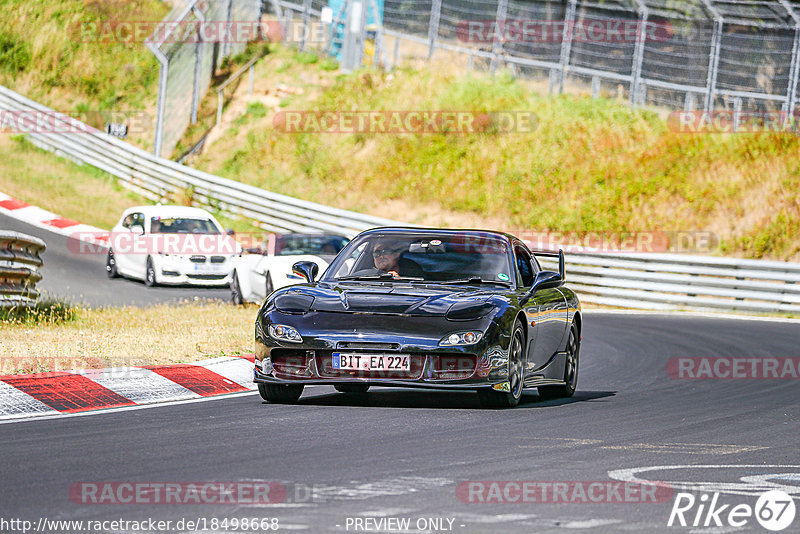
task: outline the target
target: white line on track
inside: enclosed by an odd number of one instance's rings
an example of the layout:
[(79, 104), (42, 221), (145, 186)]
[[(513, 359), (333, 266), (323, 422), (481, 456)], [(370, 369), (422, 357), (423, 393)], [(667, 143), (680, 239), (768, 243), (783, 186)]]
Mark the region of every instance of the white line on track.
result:
[(51, 415), (33, 416), (24, 418), (0, 421), (0, 425), (9, 424), (31, 422), (44, 420), (91, 416), (96, 415), (156, 408), (169, 406), (223, 400), (232, 398), (259, 394), (256, 390), (208, 397), (204, 397), (196, 399), (189, 399), (142, 405), (128, 406), (75, 413), (59, 413)]

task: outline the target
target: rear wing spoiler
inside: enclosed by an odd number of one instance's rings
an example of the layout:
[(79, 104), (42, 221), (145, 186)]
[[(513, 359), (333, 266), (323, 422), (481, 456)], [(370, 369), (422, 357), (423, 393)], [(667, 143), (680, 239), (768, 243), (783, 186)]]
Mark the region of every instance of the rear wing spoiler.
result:
[(566, 281), (565, 274), (565, 258), (564, 254), (563, 249), (559, 249), (558, 252), (541, 250), (535, 250), (531, 252), (535, 256), (553, 258), (558, 258), (558, 262), (559, 274), (562, 281)]

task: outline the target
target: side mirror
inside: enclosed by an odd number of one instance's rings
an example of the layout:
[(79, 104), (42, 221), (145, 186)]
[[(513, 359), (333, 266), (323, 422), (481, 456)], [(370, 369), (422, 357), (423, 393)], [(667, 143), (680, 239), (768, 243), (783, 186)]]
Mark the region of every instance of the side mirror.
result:
[(540, 271), (536, 276), (531, 289), (531, 293), (541, 289), (553, 288), (561, 286), (563, 283), (563, 279), (559, 273), (552, 271)]
[(144, 230), (143, 226), (139, 225), (134, 225), (130, 227), (130, 231), (135, 234), (138, 235), (144, 235)]
[(310, 283), (314, 281), (318, 273), (319, 269), (318, 265), (314, 262), (310, 261), (301, 261), (294, 264), (292, 268), (293, 274), (303, 277), (306, 281)]
[(232, 237), (236, 235), (236, 234), (235, 230), (231, 229), (226, 229), (225, 233), (226, 233), (227, 236), (231, 236)]

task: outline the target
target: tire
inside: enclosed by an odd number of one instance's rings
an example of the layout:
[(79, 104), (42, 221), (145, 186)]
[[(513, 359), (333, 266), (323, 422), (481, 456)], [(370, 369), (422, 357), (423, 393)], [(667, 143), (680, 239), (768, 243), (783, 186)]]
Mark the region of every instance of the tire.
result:
[(509, 386), (510, 392), (499, 391), (488, 388), (478, 390), (478, 395), (482, 406), (490, 408), (509, 408), (518, 405), (522, 395), (523, 385), (522, 369), (523, 363), (524, 341), (523, 326), (518, 320), (514, 326), (511, 343), (509, 347), (508, 372)]
[(148, 257), (146, 263), (145, 281), (144, 282), (147, 287), (155, 287), (157, 284), (156, 277), (156, 273), (153, 265), (152, 258)]
[(565, 363), (564, 380), (565, 384), (558, 386), (542, 386), (538, 387), (539, 395), (543, 399), (567, 398), (572, 397), (575, 392), (577, 383), (579, 364), (580, 339), (577, 332), (577, 327), (573, 324), (570, 329), (570, 334), (567, 346), (567, 355)]
[(113, 250), (109, 248), (107, 256), (106, 266), (106, 270), (108, 278), (112, 279), (120, 277), (117, 267), (116, 260), (114, 256)]
[(366, 384), (360, 384), (351, 383), (347, 384), (338, 384), (333, 387), (338, 391), (343, 393), (356, 394), (364, 394), (368, 391), (370, 386)]
[(231, 300), (234, 305), (243, 305), (244, 303), (243, 297), (238, 277), (238, 273), (234, 270), (232, 277), (230, 285), (231, 293)]
[(273, 282), (271, 276), (269, 272), (266, 273), (265, 290), (265, 298), (269, 297), (272, 292), (274, 291), (274, 287)]
[(271, 403), (284, 404), (291, 404), (296, 403), (302, 394), (304, 386), (302, 385), (269, 384), (259, 383), (258, 388), (260, 394), (263, 399)]

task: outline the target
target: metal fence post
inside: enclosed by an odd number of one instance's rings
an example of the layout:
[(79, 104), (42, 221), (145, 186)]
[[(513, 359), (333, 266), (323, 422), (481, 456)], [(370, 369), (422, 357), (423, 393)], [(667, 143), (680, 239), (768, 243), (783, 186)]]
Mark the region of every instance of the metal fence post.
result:
[(565, 85), (572, 44), (577, 4), (577, 0), (569, 0), (569, 2), (565, 16), (564, 30), (562, 36), (562, 44), (560, 58), (561, 75), (559, 85), (559, 93), (563, 92)]
[(687, 92), (685, 95), (684, 104), (684, 111), (688, 112), (690, 111), (694, 111), (696, 103), (695, 102), (695, 94), (691, 92)]
[(785, 107), (786, 116), (783, 119), (783, 125), (784, 129), (794, 112), (798, 79), (800, 76), (800, 17), (794, 9), (792, 5), (786, 0), (779, 0), (782, 5), (792, 18), (795, 25), (795, 29), (792, 52), (790, 72)]
[(795, 35), (792, 53), (792, 68), (794, 72), (790, 79), (789, 86), (787, 90), (787, 120), (794, 114), (798, 81), (800, 78), (800, 22), (795, 30)]
[(641, 77), (644, 55), (644, 47), (646, 43), (649, 12), (647, 7), (642, 0), (636, 0), (640, 16), (636, 43), (633, 56), (633, 64), (629, 92), (630, 101), (633, 106), (637, 105), (636, 99), (641, 81)]
[(711, 3), (710, 0), (703, 0), (704, 4), (714, 18), (714, 28), (711, 45), (704, 108), (706, 112), (710, 112), (714, 106), (719, 60), (721, 45), (722, 32), (724, 21), (721, 15)]
[(166, 102), (166, 94), (169, 66), (169, 61), (165, 54), (161, 51), (158, 45), (148, 42), (146, 45), (156, 57), (160, 65), (159, 74), (159, 84), (157, 102), (153, 154), (159, 158), (163, 141), (163, 134), (164, 118)]
[[(306, 37), (310, 20), (311, 0), (304, 0), (303, 5), (302, 22), (302, 34), (299, 47), (299, 50), (303, 51), (305, 49), (306, 41)], [(289, 30), (287, 27), (287, 33)]]
[(232, 34), (231, 29), (232, 25), (231, 23), (233, 16), (233, 4), (234, 0), (227, 0), (227, 4), (225, 10), (225, 18), (226, 22), (225, 27), (225, 37), (224, 41), (220, 47), (221, 53), (221, 58), (229, 57), (231, 52), (231, 46)]
[(499, 0), (497, 6), (495, 24), (496, 31), (495, 29), (492, 45), (492, 60), (490, 66), (490, 71), (493, 75), (497, 68), (499, 63), (499, 57), (503, 51), (505, 26), (507, 15), (508, 0)]
[(430, 60), (433, 56), (435, 50), (435, 46), (439, 28), (441, 9), (441, 0), (432, 0), (431, 9), (431, 14), (429, 20), (428, 42), (429, 40), (428, 59)]
[[(191, 123), (196, 124), (200, 97), (200, 78), (203, 49), (204, 43), (202, 39), (202, 33), (198, 27), (195, 30), (197, 41), (195, 47), (195, 58), (193, 86), (191, 109)], [(200, 21), (201, 26), (205, 23), (205, 17), (201, 10), (196, 8), (196, 4), (192, 6), (192, 10)]]

